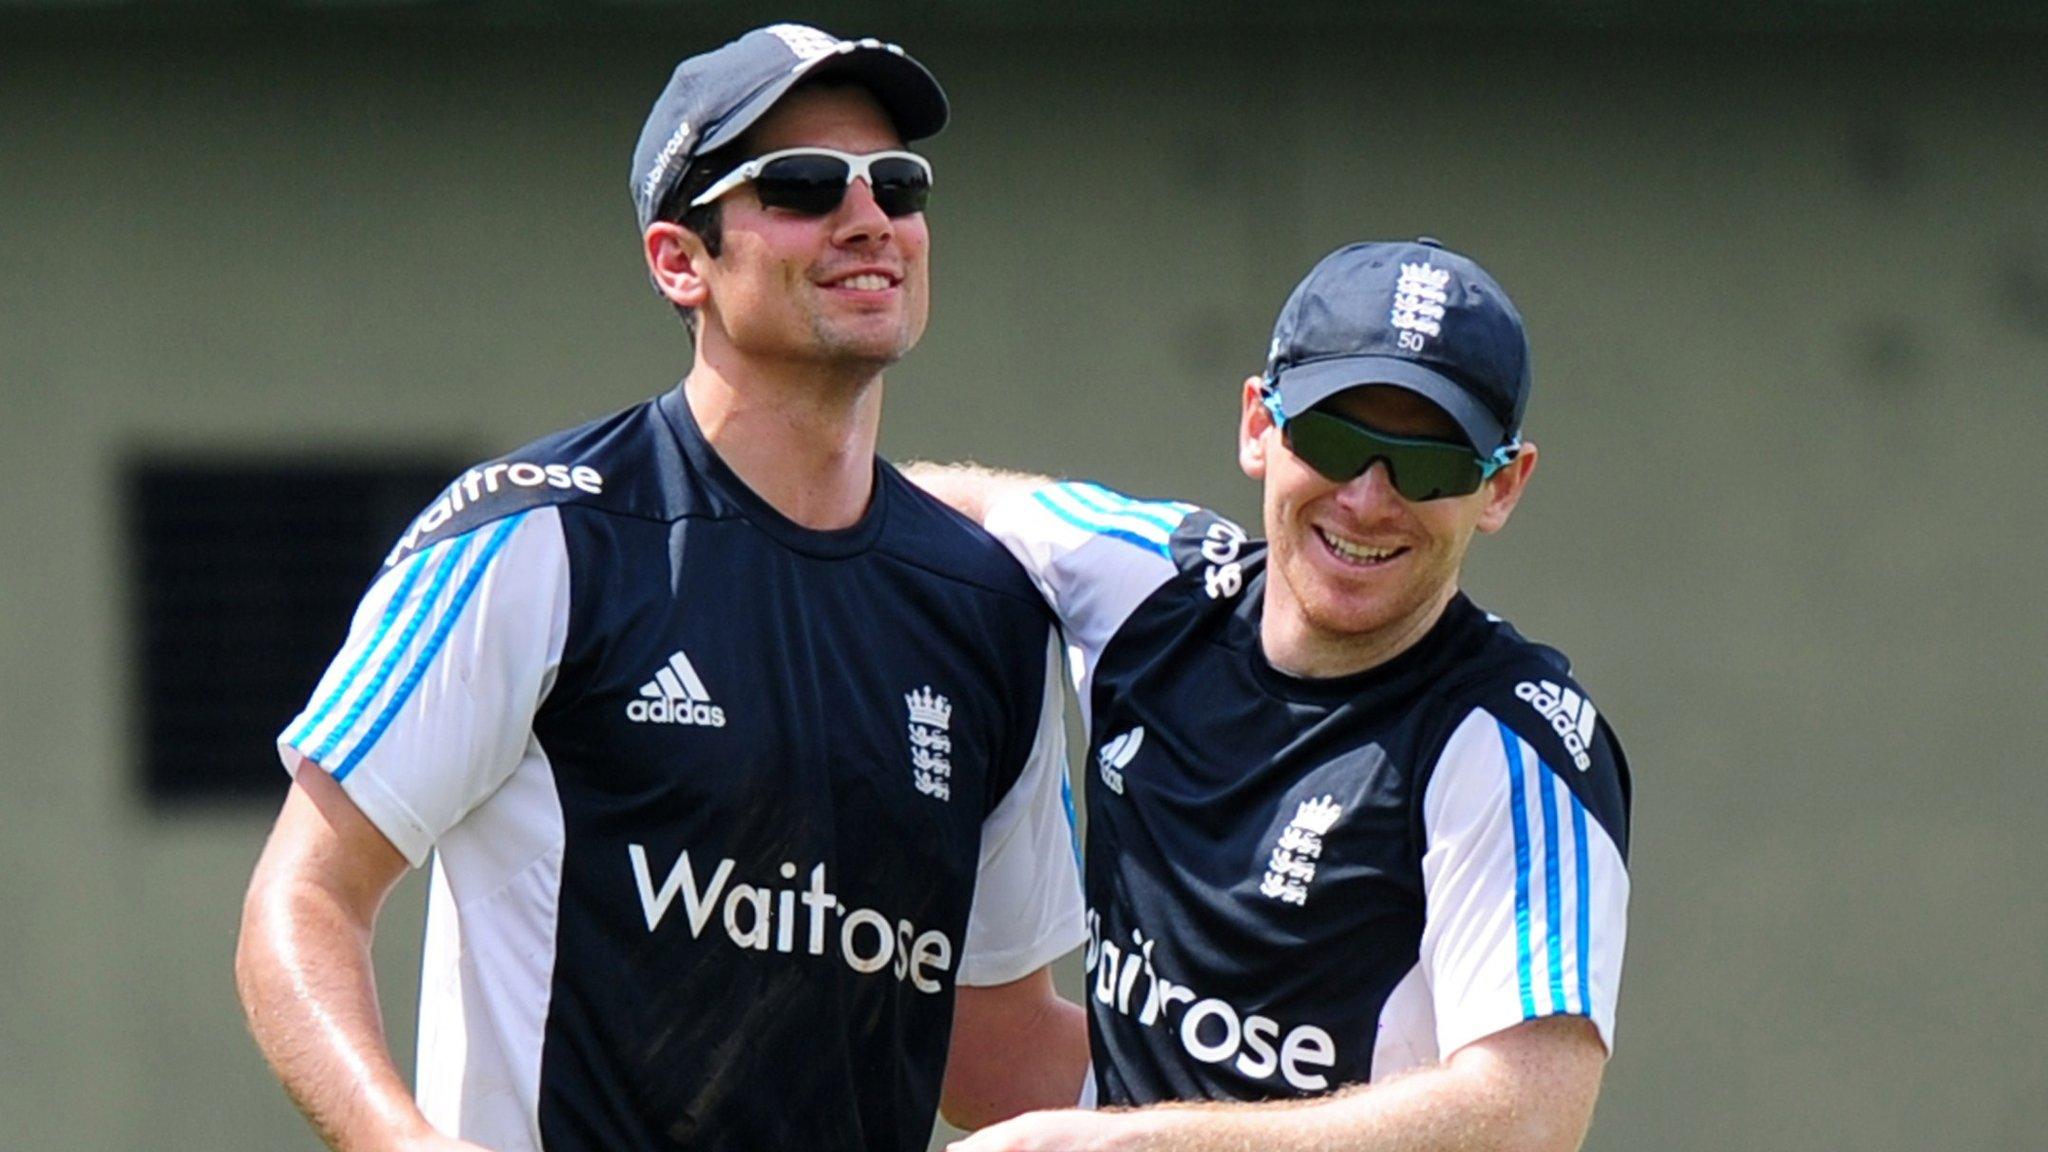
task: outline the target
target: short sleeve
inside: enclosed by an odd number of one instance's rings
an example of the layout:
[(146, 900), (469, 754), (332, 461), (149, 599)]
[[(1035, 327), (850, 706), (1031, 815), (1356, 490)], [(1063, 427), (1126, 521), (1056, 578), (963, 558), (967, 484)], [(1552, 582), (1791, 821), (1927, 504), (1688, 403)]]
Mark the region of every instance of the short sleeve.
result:
[(1068, 783), (1057, 638), (1048, 636), (1045, 684), (1034, 741), (1024, 770), (984, 821), (978, 873), (958, 978), (962, 985), (988, 986), (1016, 981), (1078, 946), (1085, 937), (1072, 800)]
[(564, 643), (568, 603), (568, 566), (558, 510), (547, 506), (509, 516), (435, 543), (386, 569), (364, 595), (348, 635), (302, 711), (277, 738), (281, 759), (294, 775), (310, 762), (331, 775), (372, 822), (416, 867), (424, 863), (435, 841), (505, 782), (526, 752), (535, 713), (552, 683)]
[(1187, 503), (1136, 500), (1095, 484), (1057, 482), (997, 501), (986, 517), (985, 528), (1015, 555), (1058, 617), (1067, 640), (1074, 678), (1085, 719), (1096, 660), (1119, 628), (1146, 598), (1177, 574), (1171, 543), (1176, 529), (1199, 509)]
[(1616, 793), (1616, 762), (1604, 754), (1552, 761), (1549, 742), (1540, 747), (1483, 707), (1465, 717), (1446, 745), (1427, 786), (1424, 803), (1426, 911), (1421, 960), (1431, 990), (1442, 1057), (1476, 1040), (1526, 1020), (1561, 1014), (1589, 1016), (1611, 1052), (1625, 938), (1629, 881), (1623, 856), (1625, 809), (1602, 798)]

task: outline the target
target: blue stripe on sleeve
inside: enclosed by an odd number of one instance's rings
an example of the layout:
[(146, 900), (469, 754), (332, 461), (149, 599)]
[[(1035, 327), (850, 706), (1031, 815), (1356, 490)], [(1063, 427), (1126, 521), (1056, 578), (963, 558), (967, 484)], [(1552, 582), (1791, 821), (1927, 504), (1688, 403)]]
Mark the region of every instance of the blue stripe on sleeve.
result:
[(335, 781), (343, 780), (361, 761), (374, 746), (422, 678), (460, 616), (476, 587), (510, 534), (526, 514), (522, 513), (507, 518), (498, 524), (475, 563), (471, 566), (411, 669), (379, 714), (368, 731), (333, 774)]
[(1541, 800), (1543, 825), (1546, 837), (1544, 890), (1546, 897), (1547, 934), (1545, 948), (1550, 974), (1551, 1012), (1569, 1012), (1565, 996), (1563, 970), (1564, 965), (1561, 896), (1561, 849), (1556, 808), (1558, 801), (1555, 792), (1569, 790), (1539, 758), (1537, 778), (1542, 789)]
[(329, 756), (353, 728), (369, 704), (380, 692), (403, 654), (408, 649), (449, 579), (453, 570), (469, 546), (472, 536), (467, 534), (448, 543), (447, 551), (413, 613), (370, 681), (356, 699), (342, 720), (316, 750), (309, 757), (324, 767)]
[(1577, 913), (1577, 958), (1580, 1011), (1590, 1016), (1594, 1011), (1590, 996), (1588, 967), (1592, 956), (1590, 945), (1590, 872), (1591, 858), (1589, 854), (1586, 807), (1567, 789), (1571, 799), (1574, 842), (1577, 857), (1576, 886), (1578, 902)]
[(1083, 518), (1079, 515), (1062, 507), (1048, 496), (1049, 489), (1041, 489), (1033, 493), (1035, 500), (1056, 516), (1070, 524), (1090, 533), (1124, 541), (1141, 549), (1170, 559), (1170, 548), (1166, 540), (1157, 540), (1112, 526)]
[(1146, 516), (1136, 515), (1111, 507), (1103, 507), (1084, 499), (1078, 490), (1079, 486), (1071, 484), (1057, 484), (1038, 490), (1050, 501), (1080, 520), (1105, 528), (1116, 527), (1155, 542), (1164, 543), (1170, 539), (1171, 530), (1160, 526), (1156, 521)]
[(1532, 984), (1530, 945), (1530, 850), (1527, 806), (1524, 794), (1522, 763), (1519, 738), (1506, 724), (1497, 721), (1505, 749), (1509, 778), (1516, 870), (1516, 918), (1519, 989), (1525, 1019), (1536, 1018)]
[(390, 599), (371, 638), (345, 673), (338, 685), (296, 733), (287, 738), (286, 743), (296, 747), (309, 738), (350, 688), (373, 652), (378, 648), (394, 622), (425, 565), (424, 555), (414, 558)]
[(1057, 486), (1083, 506), (1106, 515), (1122, 515), (1156, 526), (1169, 534), (1179, 526), (1180, 518), (1170, 519), (1155, 510), (1172, 506), (1134, 500), (1099, 485), (1089, 484), (1065, 484)]

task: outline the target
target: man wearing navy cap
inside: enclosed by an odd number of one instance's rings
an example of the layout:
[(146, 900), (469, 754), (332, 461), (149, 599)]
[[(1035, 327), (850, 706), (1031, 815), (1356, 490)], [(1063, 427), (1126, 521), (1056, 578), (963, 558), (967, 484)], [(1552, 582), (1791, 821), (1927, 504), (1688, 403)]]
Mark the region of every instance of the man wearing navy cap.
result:
[[(918, 342), (927, 318), (930, 164), (904, 146), (943, 127), (948, 105), (932, 75), (895, 46), (778, 24), (681, 63), (646, 121), (630, 180), (647, 272), (664, 301), (688, 316), (695, 356), (681, 387), (603, 420), (545, 438), (467, 471), (421, 514), (388, 555), (331, 667), (278, 743), (295, 782), (251, 884), (236, 971), (252, 1031), (289, 1091), (333, 1148), (582, 1152), (664, 1149), (924, 1149), (943, 1088), (949, 1115), (970, 1126), (1076, 1099), (1087, 1054), (1079, 1010), (1053, 996), (1045, 965), (1084, 940), (1060, 727), (1056, 632), (1042, 600), (1001, 546), (875, 457), (885, 370)], [(378, 906), (403, 871), (433, 860), (414, 1103), (382, 1040), (367, 948)]]
[(1327, 256), (1294, 290), (1275, 326), (1266, 372), (1243, 383), (1238, 463), (1262, 488), (1263, 541), (1193, 505), (1131, 499), (1102, 487), (972, 469), (916, 469), (915, 478), (978, 518), (1022, 560), (1064, 624), (1088, 733), (1087, 972), (1095, 1099), (1136, 1110), (1037, 1112), (974, 1134), (959, 1149), (1576, 1149), (1586, 1130), (1612, 1036), (1626, 922), (1629, 777), (1619, 744), (1558, 651), (1531, 642), (1459, 592), (1459, 570), (1474, 535), (1504, 528), (1534, 469), (1537, 449), (1520, 435), (1531, 379), (1522, 321), (1498, 283), (1470, 259), (1425, 241), (1352, 245)]

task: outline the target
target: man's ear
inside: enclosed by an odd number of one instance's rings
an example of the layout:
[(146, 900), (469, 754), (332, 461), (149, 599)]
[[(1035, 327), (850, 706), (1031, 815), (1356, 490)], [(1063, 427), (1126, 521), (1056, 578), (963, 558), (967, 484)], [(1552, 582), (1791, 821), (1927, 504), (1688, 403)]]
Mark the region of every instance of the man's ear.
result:
[(1518, 503), (1537, 464), (1538, 452), (1534, 442), (1524, 441), (1513, 460), (1488, 479), (1485, 490), (1487, 501), (1477, 524), (1477, 530), (1483, 533), (1494, 533), (1505, 527), (1514, 509)]
[(674, 222), (658, 221), (648, 226), (643, 238), (645, 259), (651, 277), (663, 296), (679, 307), (692, 310), (702, 307), (709, 295), (705, 275), (710, 259), (701, 239), (689, 230)]
[(1260, 481), (1264, 479), (1267, 463), (1265, 433), (1273, 429), (1274, 425), (1271, 413), (1263, 403), (1264, 381), (1257, 375), (1246, 378), (1242, 390), (1238, 456), (1241, 470), (1251, 479)]

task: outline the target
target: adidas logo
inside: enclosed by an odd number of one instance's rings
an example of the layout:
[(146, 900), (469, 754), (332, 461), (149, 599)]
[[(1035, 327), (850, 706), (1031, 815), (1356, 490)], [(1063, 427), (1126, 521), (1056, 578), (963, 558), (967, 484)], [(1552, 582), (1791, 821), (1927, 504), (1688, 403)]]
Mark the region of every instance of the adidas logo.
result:
[(1134, 758), (1143, 743), (1145, 732), (1144, 727), (1140, 726), (1110, 740), (1098, 752), (1099, 771), (1104, 784), (1113, 792), (1121, 796), (1124, 792), (1124, 781), (1123, 770)]
[(1576, 691), (1548, 681), (1534, 682), (1525, 681), (1517, 685), (1515, 692), (1517, 698), (1529, 703), (1560, 737), (1578, 769), (1584, 772), (1590, 768), (1589, 748), (1598, 716), (1593, 705)]
[(683, 652), (677, 650), (649, 682), (639, 689), (641, 699), (631, 700), (626, 709), (627, 717), (634, 722), (722, 727), (727, 723), (723, 710), (710, 702), (708, 691)]

